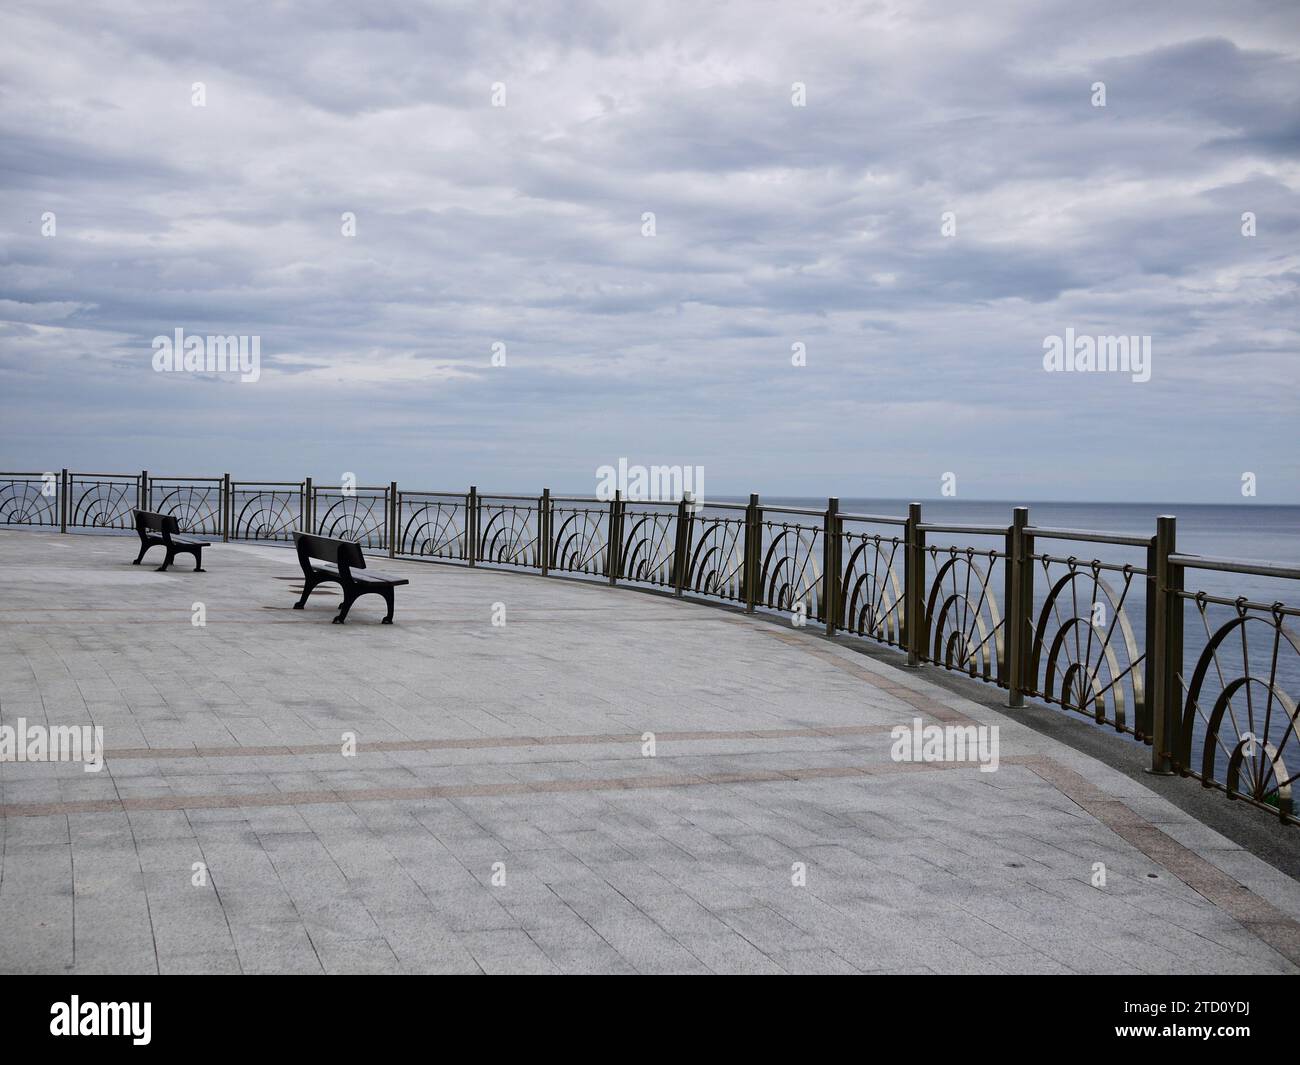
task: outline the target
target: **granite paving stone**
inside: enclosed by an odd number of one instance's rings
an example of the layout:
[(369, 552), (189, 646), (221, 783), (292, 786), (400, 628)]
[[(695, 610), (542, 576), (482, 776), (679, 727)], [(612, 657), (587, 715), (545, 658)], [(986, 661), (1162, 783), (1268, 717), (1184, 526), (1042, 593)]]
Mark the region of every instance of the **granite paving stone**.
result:
[[(294, 612), (296, 559), (283, 545), (212, 544), (204, 573), (134, 567), (127, 537), (0, 531), (7, 595), (0, 612), (0, 725), (101, 725), (108, 758), (98, 774), (75, 762), (0, 762), (0, 971), (16, 973), (1117, 973), (1294, 973), (1300, 970), (1300, 885), (1124, 774), (928, 679), (770, 619), (598, 583), (384, 558), (375, 564), (405, 577), (392, 627), (363, 599), (343, 627), (330, 624), (338, 596), (319, 595)], [(999, 728), (1002, 765), (899, 765), (888, 730), (917, 719)], [(507, 626), (491, 625), (493, 603), (507, 604)], [(207, 625), (191, 625), (193, 603), (205, 603)], [(1106, 887), (1093, 886), (1094, 865), (1106, 865)]]

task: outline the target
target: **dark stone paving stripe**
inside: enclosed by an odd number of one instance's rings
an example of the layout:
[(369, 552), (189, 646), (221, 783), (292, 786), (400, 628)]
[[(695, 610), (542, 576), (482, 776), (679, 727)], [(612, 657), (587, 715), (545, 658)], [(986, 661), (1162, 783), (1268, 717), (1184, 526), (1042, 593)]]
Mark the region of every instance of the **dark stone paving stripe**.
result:
[[(359, 753), (586, 745), (617, 743), (642, 743), (642, 733), (583, 735), (476, 737), (412, 740), (378, 741), (358, 744), (355, 750)], [(109, 760), (286, 756), (339, 753), (341, 744), (330, 744), (107, 749), (104, 757)], [(722, 731), (654, 731), (656, 742), (693, 742), (719, 740), (751, 739), (764, 740), (773, 739), (860, 736), (889, 732), (896, 725), (881, 724), (860, 726), (819, 726), (803, 728)]]
[[(625, 790), (747, 783), (792, 782), (803, 780), (885, 776), (914, 772), (929, 772), (939, 770), (978, 769), (978, 763), (886, 763), (872, 765), (809, 767), (702, 774), (662, 774), (617, 778), (486, 784), (420, 786), (342, 790), (324, 789), (301, 791), (216, 795), (179, 795), (163, 797), (65, 801), (46, 803), (14, 803), (0, 806), (0, 817), (26, 817), (124, 811), (171, 811), (175, 810), (306, 805), (310, 804), (505, 796), (572, 792)], [(1004, 765), (1014, 760), (1002, 759)]]

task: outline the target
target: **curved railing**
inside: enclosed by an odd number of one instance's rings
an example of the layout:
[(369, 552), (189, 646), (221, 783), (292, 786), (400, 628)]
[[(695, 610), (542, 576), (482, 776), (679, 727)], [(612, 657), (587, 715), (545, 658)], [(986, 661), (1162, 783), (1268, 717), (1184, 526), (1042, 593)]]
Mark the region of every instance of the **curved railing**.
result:
[[(904, 516), (847, 513), (831, 498), (825, 508), (733, 502), (655, 502), (570, 496), (411, 491), (388, 486), (316, 485), (311, 478), (277, 482), (64, 471), (0, 474), (0, 525), (79, 531), (130, 530), (135, 506), (177, 515), (183, 530), (229, 540), (288, 541), (296, 528), (351, 540), (394, 557), (502, 567), (631, 585), (786, 616), (793, 626), (818, 625), (826, 634), (860, 638), (905, 651), (910, 665), (932, 664), (1006, 690), (1008, 706), (1021, 709), (1027, 696), (1088, 718), (1150, 746), (1153, 770), (1195, 776), (1205, 784), (1294, 823), (1293, 785), (1300, 772), (1296, 693), (1300, 683), (1300, 614), (1294, 591), (1300, 567), (1178, 554), (1174, 518), (1160, 518), (1151, 537), (1032, 526), (1027, 508), (1014, 508), (1008, 526), (927, 523), (917, 503)], [(1221, 595), (1221, 589), (1184, 587), (1187, 573), (1222, 581), (1269, 581), (1277, 596)]]

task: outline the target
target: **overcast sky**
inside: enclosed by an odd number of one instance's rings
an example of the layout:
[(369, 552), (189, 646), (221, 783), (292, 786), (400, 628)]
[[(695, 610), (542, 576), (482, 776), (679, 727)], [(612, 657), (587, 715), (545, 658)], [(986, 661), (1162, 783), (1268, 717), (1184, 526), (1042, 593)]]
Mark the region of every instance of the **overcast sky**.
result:
[[(841, 3), (129, 3), (9, 2), (0, 41), (0, 467), (276, 477), (400, 481), (408, 487), (591, 491), (602, 463), (703, 465), (707, 492), (931, 498), (954, 472), (960, 498), (1241, 502), (1241, 474), (1256, 473), (1259, 502), (1300, 502), (1300, 4), (1283, 2)], [(153, 371), (151, 340), (175, 331), (261, 337), (261, 380)], [(1151, 379), (1044, 371), (1044, 337), (1075, 333), (1152, 336)], [(506, 366), (492, 366), (493, 343), (505, 343)], [(1243, 212), (1255, 214), (1257, 236), (1243, 236)]]

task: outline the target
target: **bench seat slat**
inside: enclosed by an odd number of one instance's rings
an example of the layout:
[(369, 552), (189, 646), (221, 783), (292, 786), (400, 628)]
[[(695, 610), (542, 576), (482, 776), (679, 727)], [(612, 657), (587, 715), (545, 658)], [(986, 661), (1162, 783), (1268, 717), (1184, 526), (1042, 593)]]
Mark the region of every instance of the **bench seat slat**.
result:
[(395, 586), (410, 584), (408, 579), (388, 575), (375, 571), (367, 570), (351, 574), (354, 581), (379, 584), (387, 584)]
[[(366, 570), (353, 570), (350, 574), (351, 580), (356, 583), (379, 584), (384, 584), (396, 586), (409, 584), (409, 580), (384, 574), (376, 571)], [(329, 563), (313, 562), (312, 567), (313, 572), (332, 579), (337, 579), (339, 572), (338, 567)]]

